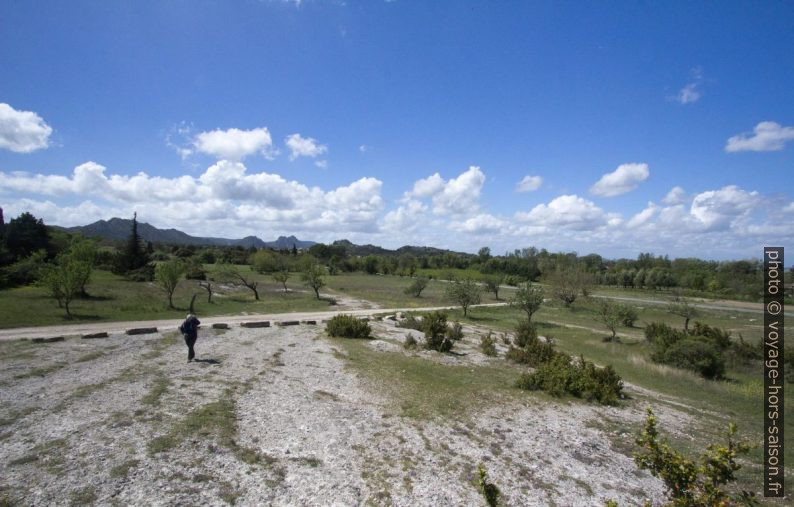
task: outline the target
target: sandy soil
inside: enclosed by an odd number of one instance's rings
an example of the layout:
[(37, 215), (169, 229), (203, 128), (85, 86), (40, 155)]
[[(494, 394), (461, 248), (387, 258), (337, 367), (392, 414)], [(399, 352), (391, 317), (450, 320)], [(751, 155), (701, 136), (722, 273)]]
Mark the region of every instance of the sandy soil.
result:
[[(662, 496), (661, 482), (638, 470), (625, 451), (615, 447), (615, 438), (631, 441), (632, 435), (616, 435), (598, 425), (606, 419), (635, 429), (642, 419), (642, 407), (605, 408), (578, 402), (541, 402), (529, 395), (523, 401), (492, 407), (477, 414), (433, 422), (400, 417), (398, 407), (362, 377), (345, 367), (345, 359), (322, 334), (322, 326), (302, 326), (256, 329), (234, 328), (221, 334), (202, 328), (196, 351), (201, 362), (186, 363), (186, 348), (175, 332), (131, 337), (119, 334), (101, 340), (70, 339), (57, 343), (6, 342), (0, 369), (0, 499), (30, 505), (62, 505), (94, 502), (104, 505), (223, 505), (234, 501), (238, 505), (483, 505), (474, 481), (477, 463), (482, 462), (503, 493), (506, 505), (600, 505), (609, 497), (630, 505)], [(456, 347), (466, 355), (423, 354), (438, 361), (475, 364), (503, 359), (485, 357), (476, 350), (478, 335), (469, 335)], [(397, 344), (407, 333), (387, 321), (373, 324), (380, 339), (367, 344), (377, 350), (403, 352)], [(686, 428), (687, 416), (668, 407), (659, 413), (666, 428)], [(207, 416), (204, 425), (196, 424), (196, 414)]]

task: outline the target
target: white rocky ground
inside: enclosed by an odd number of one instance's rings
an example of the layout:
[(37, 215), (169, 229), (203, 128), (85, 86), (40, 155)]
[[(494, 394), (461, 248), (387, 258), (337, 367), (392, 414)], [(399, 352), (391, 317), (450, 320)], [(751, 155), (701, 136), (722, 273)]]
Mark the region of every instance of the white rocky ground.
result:
[[(196, 350), (202, 362), (186, 363), (186, 347), (174, 332), (133, 337), (117, 334), (105, 339), (36, 344), (26, 341), (4, 341), (0, 347), (0, 503), (35, 505), (101, 504), (106, 505), (322, 505), (485, 505), (474, 481), (477, 463), (484, 463), (493, 482), (501, 489), (504, 505), (601, 505), (610, 497), (625, 505), (641, 504), (645, 498), (663, 498), (661, 482), (638, 470), (618, 441), (632, 442), (633, 435), (600, 429), (597, 423), (607, 418), (633, 430), (640, 426), (644, 409), (636, 401), (617, 408), (599, 407), (576, 401), (551, 401), (528, 394), (515, 403), (495, 405), (478, 413), (432, 421), (400, 417), (398, 407), (362, 375), (345, 367), (345, 359), (323, 334), (322, 326), (300, 326), (229, 330), (220, 334), (202, 328)], [(419, 354), (438, 361), (472, 365), (505, 360), (483, 356), (477, 350), (478, 336), (470, 334), (456, 347), (467, 354), (452, 356), (423, 351)], [(373, 324), (380, 340), (368, 342), (376, 351), (404, 353), (398, 344), (407, 332), (386, 321)], [(665, 429), (685, 428), (688, 416), (669, 407), (659, 410)]]

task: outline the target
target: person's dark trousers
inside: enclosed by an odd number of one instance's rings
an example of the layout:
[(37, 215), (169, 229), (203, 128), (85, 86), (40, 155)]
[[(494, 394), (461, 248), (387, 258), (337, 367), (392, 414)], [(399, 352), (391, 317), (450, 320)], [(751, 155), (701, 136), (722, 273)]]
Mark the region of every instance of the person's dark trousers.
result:
[(185, 335), (185, 342), (188, 347), (188, 361), (193, 360), (195, 356), (194, 347), (195, 343), (197, 339), (197, 336), (192, 336)]

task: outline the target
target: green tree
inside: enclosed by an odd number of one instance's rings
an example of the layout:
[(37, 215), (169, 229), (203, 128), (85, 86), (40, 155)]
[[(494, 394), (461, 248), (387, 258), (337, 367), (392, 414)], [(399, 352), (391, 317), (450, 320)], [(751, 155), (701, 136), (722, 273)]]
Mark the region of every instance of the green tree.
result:
[(309, 262), (305, 266), (301, 276), (302, 280), (306, 285), (314, 290), (317, 299), (320, 299), (319, 291), (325, 284), (323, 277), (325, 273), (324, 268), (315, 262)]
[(672, 314), (680, 316), (685, 319), (685, 331), (688, 331), (688, 325), (690, 320), (698, 316), (700, 312), (684, 297), (681, 291), (676, 291), (670, 300), (667, 306), (667, 311)]
[(611, 336), (605, 339), (605, 341), (618, 341), (616, 334), (617, 329), (620, 323), (621, 317), (621, 311), (620, 307), (611, 301), (603, 298), (596, 306), (596, 314), (598, 318), (611, 332)]
[(284, 269), (282, 270), (276, 271), (271, 274), (271, 276), (274, 281), (283, 285), (284, 291), (285, 293), (288, 292), (287, 284), (287, 280), (290, 278), (290, 274), (288, 270)]
[(42, 268), (39, 283), (46, 287), (58, 303), (59, 307), (65, 308), (67, 318), (71, 318), (70, 304), (78, 294), (86, 277), (86, 271), (90, 271), (90, 266), (85, 263), (68, 254), (62, 254), (56, 259), (55, 263), (46, 265)]
[(542, 287), (538, 285), (534, 285), (530, 282), (526, 282), (525, 284), (519, 287), (510, 302), (510, 306), (524, 311), (527, 315), (527, 322), (531, 322), (532, 317), (540, 308), (544, 300), (544, 291)]
[(158, 263), (155, 269), (155, 280), (158, 286), (167, 294), (168, 300), (168, 307), (174, 309), (172, 298), (180, 280), (186, 269), (185, 263), (179, 259), (174, 259), (164, 262)]
[(474, 281), (470, 279), (466, 279), (461, 281), (454, 281), (449, 283), (446, 289), (446, 296), (462, 307), (464, 314), (464, 318), (467, 314), (468, 308), (472, 305), (479, 304), (481, 297), (481, 287)]
[(429, 282), (429, 278), (422, 276), (414, 278), (410, 286), (406, 288), (404, 292), (405, 294), (410, 295), (414, 297), (420, 297), (421, 293), (427, 286)]
[(258, 283), (254, 278), (253, 273), (249, 274), (244, 272), (241, 268), (236, 265), (228, 263), (223, 263), (216, 268), (217, 279), (232, 283), (240, 283), (254, 292), (255, 300), (259, 301)]
[(504, 280), (504, 275), (489, 275), (484, 279), (485, 291), (489, 292), (494, 294), (497, 301), (499, 301), (499, 291)]
[(45, 250), (51, 257), (53, 249), (50, 236), (46, 226), (41, 219), (36, 219), (33, 215), (28, 212), (24, 212), (16, 218), (12, 219), (5, 228), (5, 244), (13, 259), (14, 260), (20, 260), (29, 256), (33, 253), (40, 250)]
[(94, 241), (86, 239), (74, 239), (69, 248), (68, 255), (82, 266), (81, 270), (82, 276), (80, 282), (79, 295), (82, 297), (88, 297), (86, 287), (90, 280), (97, 257), (97, 247)]

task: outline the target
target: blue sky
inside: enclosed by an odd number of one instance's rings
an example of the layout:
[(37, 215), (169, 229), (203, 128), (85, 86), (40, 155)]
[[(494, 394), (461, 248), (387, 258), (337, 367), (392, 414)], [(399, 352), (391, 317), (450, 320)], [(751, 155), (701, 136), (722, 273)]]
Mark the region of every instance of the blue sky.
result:
[(0, 8), (0, 202), (7, 218), (28, 210), (52, 224), (77, 225), (138, 212), (142, 221), (199, 235), (273, 238), (283, 233), (324, 242), (344, 238), (391, 247), (418, 244), (472, 251), (488, 245), (497, 253), (533, 245), (549, 249), (634, 257), (640, 252), (721, 259), (759, 257), (763, 245), (793, 246), (794, 220), (794, 6), (791, 2), (645, 3), (522, 2), (186, 1), (158, 2), (3, 2)]

